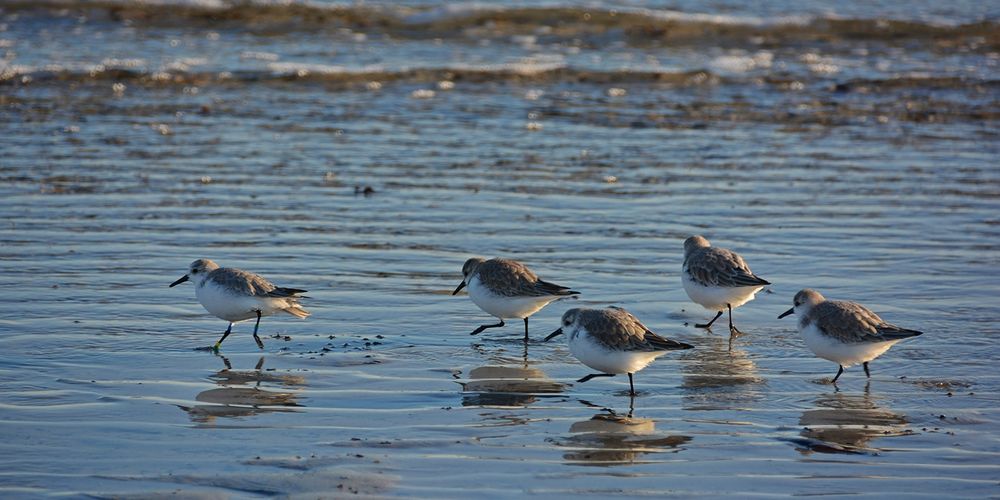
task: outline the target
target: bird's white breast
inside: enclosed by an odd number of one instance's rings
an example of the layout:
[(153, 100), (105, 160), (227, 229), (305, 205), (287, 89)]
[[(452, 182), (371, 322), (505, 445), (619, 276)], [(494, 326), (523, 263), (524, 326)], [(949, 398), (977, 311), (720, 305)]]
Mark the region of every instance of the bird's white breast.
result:
[(589, 367), (604, 373), (622, 374), (627, 373), (634, 373), (644, 368), (657, 357), (666, 353), (666, 351), (629, 351), (612, 349), (594, 340), (592, 336), (583, 328), (570, 333), (569, 346), (571, 353), (581, 362)]
[(484, 311), (498, 318), (513, 318), (522, 319), (530, 316), (542, 308), (550, 302), (559, 298), (558, 296), (508, 296), (497, 294), (484, 285), (476, 275), (468, 280), (468, 292), (472, 301)]
[(899, 340), (873, 343), (860, 342), (856, 343), (846, 343), (825, 334), (814, 324), (810, 324), (804, 327), (800, 327), (800, 332), (806, 344), (818, 357), (832, 361), (846, 367), (856, 364), (873, 360), (891, 348)]
[(276, 302), (280, 301), (284, 305), (284, 299), (263, 299), (226, 289), (210, 280), (196, 286), (196, 297), (206, 310), (217, 317), (232, 322), (242, 321), (256, 317), (256, 311), (260, 310), (262, 315), (269, 315), (280, 309)]
[(728, 304), (734, 309), (753, 299), (756, 293), (761, 290), (763, 286), (727, 287), (717, 286), (705, 286), (694, 281), (685, 269), (682, 273), (682, 281), (683, 287), (690, 299), (709, 310), (716, 311), (725, 310)]

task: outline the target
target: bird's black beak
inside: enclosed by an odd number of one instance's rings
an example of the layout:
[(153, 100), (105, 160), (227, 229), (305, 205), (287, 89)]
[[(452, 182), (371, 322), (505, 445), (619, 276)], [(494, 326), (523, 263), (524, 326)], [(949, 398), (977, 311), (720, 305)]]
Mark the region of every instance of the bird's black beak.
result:
[(463, 282), (456, 288), (452, 294), (453, 295), (455, 295), (466, 286), (466, 284), (463, 279)]
[(778, 316), (778, 319), (781, 319), (785, 317), (794, 313), (794, 307), (793, 307)]
[(169, 287), (173, 287), (189, 280), (189, 276), (188, 275), (184, 275), (169, 285)]
[(547, 336), (542, 342), (546, 342), (559, 335), (563, 334), (562, 328), (559, 328)]

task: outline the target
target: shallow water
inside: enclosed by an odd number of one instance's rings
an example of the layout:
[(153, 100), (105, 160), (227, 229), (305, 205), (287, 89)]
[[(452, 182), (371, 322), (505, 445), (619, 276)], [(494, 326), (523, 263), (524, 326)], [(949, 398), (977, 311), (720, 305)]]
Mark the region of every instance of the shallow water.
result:
[[(448, 9), (433, 1), (338, 10), (325, 6), (224, 9), (206, 1), (187, 11), (126, 2), (60, 3), (51, 9), (9, 2), (0, 13), (0, 217), (0, 392), (0, 489), (5, 497), (43, 495), (150, 496), (180, 492), (192, 496), (348, 495), (462, 497), (478, 494), (746, 496), (836, 495), (996, 496), (1000, 485), (1000, 377), (996, 373), (1000, 246), (996, 14), (987, 3), (874, 8), (857, 2), (830, 13), (811, 3), (772, 4), (755, 13), (733, 2), (716, 2), (714, 11), (682, 2), (631, 2), (616, 8), (637, 17), (612, 21), (611, 11), (560, 3), (554, 12), (492, 3), (493, 9)], [(871, 382), (854, 366), (835, 388), (826, 383), (837, 367), (808, 353), (790, 319), (776, 320), (803, 286), (866, 304), (891, 322), (926, 332), (873, 361)], [(661, 334), (696, 346), (664, 357), (636, 376), (638, 396), (631, 402), (623, 377), (573, 383), (588, 372), (561, 342), (540, 343), (568, 307), (624, 306)], [(268, 317), (260, 325), (266, 349), (256, 349), (248, 322), (237, 325), (218, 356), (206, 351), (227, 325), (200, 308), (189, 285), (167, 288), (199, 256), (258, 272), (280, 285), (308, 289), (310, 318)], [(471, 255), (517, 257), (547, 279), (582, 291), (580, 299), (555, 302), (530, 319), (532, 342), (525, 348), (517, 320), (472, 338), (467, 332), (492, 320), (463, 296), (451, 296)], [(692, 327), (713, 314), (687, 301), (679, 280), (682, 240), (694, 232), (742, 253), (756, 272), (775, 284), (734, 314), (745, 335), (730, 345), (723, 328), (709, 334)], [(601, 25), (564, 21), (590, 13)]]

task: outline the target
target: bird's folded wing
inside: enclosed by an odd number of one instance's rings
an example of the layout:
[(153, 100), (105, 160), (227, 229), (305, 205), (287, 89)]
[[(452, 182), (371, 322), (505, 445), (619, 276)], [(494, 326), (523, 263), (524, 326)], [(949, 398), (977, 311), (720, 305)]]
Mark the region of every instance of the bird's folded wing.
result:
[(702, 250), (690, 256), (686, 264), (687, 269), (694, 281), (705, 286), (737, 287), (752, 286), (763, 286), (771, 283), (755, 275), (742, 258), (737, 254), (725, 249), (710, 247)]

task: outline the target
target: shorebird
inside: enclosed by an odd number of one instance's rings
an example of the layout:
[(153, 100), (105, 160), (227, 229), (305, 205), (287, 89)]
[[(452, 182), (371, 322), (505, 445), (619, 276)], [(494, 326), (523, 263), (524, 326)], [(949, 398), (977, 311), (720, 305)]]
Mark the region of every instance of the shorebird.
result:
[(482, 310), (500, 319), (498, 324), (482, 325), (473, 331), (470, 335), (476, 335), (489, 328), (505, 326), (504, 318), (524, 319), (524, 341), (528, 342), (528, 318), (554, 300), (580, 293), (566, 287), (543, 281), (522, 263), (513, 260), (501, 258), (486, 259), (475, 257), (467, 260), (463, 266), (463, 280), (454, 291), (453, 296), (467, 285), (469, 297)]
[(257, 317), (253, 336), (259, 348), (264, 349), (263, 344), (258, 335), (258, 331), (261, 317), (283, 312), (303, 319), (311, 314), (299, 305), (299, 300), (306, 291), (300, 289), (277, 287), (261, 276), (235, 268), (223, 268), (209, 259), (198, 259), (191, 263), (188, 273), (168, 286), (172, 287), (189, 280), (195, 284), (196, 298), (208, 312), (221, 319), (229, 321), (229, 325), (223, 335), (213, 347), (216, 351), (230, 333), (234, 323)]
[(873, 312), (860, 304), (844, 301), (828, 301), (818, 291), (804, 288), (795, 295), (792, 308), (778, 316), (779, 319), (792, 314), (799, 315), (798, 329), (808, 346), (817, 356), (838, 363), (839, 369), (831, 383), (836, 383), (846, 367), (859, 363), (863, 364), (866, 377), (870, 378), (869, 362), (884, 353), (895, 344), (904, 339), (921, 335), (922, 332), (899, 327), (886, 322)]
[(729, 312), (729, 328), (732, 337), (742, 334), (734, 325), (732, 319), (732, 310), (753, 299), (755, 294), (770, 282), (755, 275), (740, 255), (730, 250), (718, 247), (712, 247), (708, 240), (701, 236), (691, 236), (684, 241), (685, 255), (682, 268), (682, 284), (689, 298), (707, 309), (717, 311), (715, 317), (707, 323), (694, 326), (708, 329), (723, 313), (726, 308)]
[(586, 366), (602, 372), (586, 376), (576, 381), (582, 383), (596, 377), (611, 377), (623, 373), (628, 374), (631, 396), (635, 395), (633, 374), (644, 368), (656, 358), (672, 350), (691, 349), (691, 345), (664, 338), (651, 331), (634, 316), (623, 309), (614, 307), (603, 309), (590, 309), (576, 308), (566, 311), (562, 318), (562, 326), (544, 339), (547, 341), (566, 332), (568, 338), (568, 342), (571, 353)]

